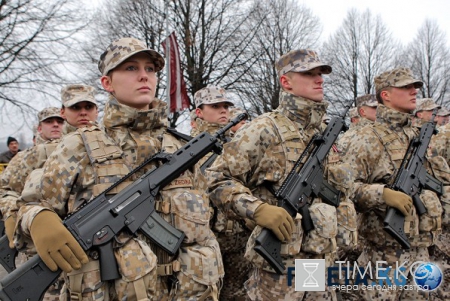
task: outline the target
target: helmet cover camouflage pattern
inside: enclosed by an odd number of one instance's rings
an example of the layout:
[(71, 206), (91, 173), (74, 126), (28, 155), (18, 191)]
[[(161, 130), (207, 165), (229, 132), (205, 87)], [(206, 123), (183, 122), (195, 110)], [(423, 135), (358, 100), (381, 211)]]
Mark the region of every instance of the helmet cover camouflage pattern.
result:
[(80, 102), (86, 101), (92, 103), (98, 107), (95, 97), (95, 88), (91, 86), (87, 85), (75, 84), (77, 85), (69, 85), (62, 88), (61, 93), (61, 97), (62, 103), (64, 107), (70, 107)]
[(378, 102), (375, 95), (373, 94), (366, 94), (368, 95), (361, 96), (356, 98), (356, 104), (358, 108), (362, 106), (375, 107), (379, 106), (378, 105)]
[(450, 111), (445, 108), (446, 107), (441, 107), (437, 114), (437, 116), (446, 116), (450, 115)]
[(354, 107), (350, 109), (349, 112), (349, 117), (352, 118), (359, 118), (360, 116), (358, 112), (358, 111), (357, 107)]
[(328, 65), (321, 62), (316, 52), (311, 50), (305, 49), (301, 49), (299, 50), (293, 50), (282, 56), (278, 59), (275, 65), (279, 76), (281, 76), (289, 72), (305, 72), (311, 70), (315, 68), (320, 67), (323, 74), (331, 74), (332, 70), (331, 66)]
[(243, 109), (239, 107), (232, 107), (230, 110), (230, 119), (233, 119), (238, 116), (238, 115), (243, 113), (246, 114), (246, 119), (250, 118), (249, 117), (248, 113)]
[(424, 111), (429, 111), (433, 110), (437, 108), (439, 109), (442, 107), (435, 103), (433, 99), (429, 98), (425, 98), (421, 99), (418, 99), (417, 101), (416, 108), (415, 112)]
[(54, 107), (49, 107), (42, 110), (38, 113), (38, 118), (39, 122), (41, 122), (47, 119), (55, 117), (58, 118), (63, 119), (60, 114), (60, 108)]
[(194, 99), (196, 107), (200, 107), (203, 104), (213, 104), (217, 103), (226, 102), (230, 104), (230, 105), (234, 105), (231, 101), (227, 99), (225, 90), (222, 88), (217, 86), (209, 85), (208, 86), (204, 88), (197, 91), (194, 96)]
[(416, 89), (423, 87), (423, 82), (419, 80), (413, 78), (412, 71), (408, 68), (400, 67), (402, 68), (397, 68), (380, 74), (376, 76), (374, 80), (377, 93), (381, 90), (388, 87), (403, 87), (413, 83)]
[(151, 58), (155, 65), (155, 72), (158, 72), (162, 70), (165, 64), (164, 58), (161, 54), (154, 50), (147, 47), (144, 42), (134, 38), (122, 38), (112, 42), (103, 53), (100, 57), (98, 64), (98, 68), (102, 75), (106, 75), (112, 70), (118, 66), (127, 59), (136, 54), (142, 52), (149, 54)]

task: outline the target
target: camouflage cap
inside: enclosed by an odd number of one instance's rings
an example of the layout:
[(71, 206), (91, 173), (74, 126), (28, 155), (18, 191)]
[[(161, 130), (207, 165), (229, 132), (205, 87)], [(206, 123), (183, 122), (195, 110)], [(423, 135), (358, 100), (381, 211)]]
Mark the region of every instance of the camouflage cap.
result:
[(436, 108), (439, 109), (442, 107), (435, 103), (433, 99), (429, 98), (425, 98), (421, 99), (418, 99), (416, 104), (416, 108), (415, 112), (424, 111), (430, 111), (436, 109)]
[(49, 107), (40, 111), (37, 116), (38, 116), (38, 121), (41, 122), (45, 120), (50, 118), (54, 118), (54, 117), (63, 119), (60, 114), (61, 109), (56, 107)]
[(247, 112), (243, 109), (239, 107), (232, 107), (230, 110), (230, 119), (234, 119), (236, 117), (240, 114), (242, 114), (242, 113), (246, 115), (246, 119), (249, 119), (249, 116)]
[(144, 42), (134, 38), (122, 38), (112, 42), (107, 48), (105, 52), (101, 55), (98, 64), (98, 68), (102, 75), (106, 75), (112, 70), (118, 66), (127, 59), (136, 54), (142, 52), (149, 54), (155, 65), (155, 71), (158, 72), (163, 69), (165, 63), (164, 59), (162, 55), (156, 51), (147, 47)]
[(316, 52), (312, 50), (304, 49), (290, 51), (286, 54), (285, 54), (278, 59), (275, 65), (279, 76), (281, 76), (289, 72), (305, 72), (311, 70), (315, 68), (320, 67), (323, 74), (331, 74), (332, 70), (331, 66), (328, 65), (321, 62)]
[(61, 93), (61, 97), (62, 103), (64, 107), (70, 107), (80, 102), (86, 101), (95, 104), (97, 107), (97, 103), (95, 99), (95, 88), (91, 86), (87, 85), (75, 84), (77, 85), (69, 85), (62, 88)]
[(419, 80), (413, 78), (412, 72), (409, 68), (405, 68), (401, 67), (402, 68), (397, 68), (380, 74), (376, 76), (374, 80), (377, 93), (382, 89), (389, 87), (402, 87), (406, 86), (410, 84), (414, 84), (415, 89), (423, 87), (423, 82)]
[(356, 107), (354, 107), (350, 109), (349, 112), (349, 117), (352, 118), (359, 118), (360, 116), (358, 112), (358, 108)]
[(197, 91), (194, 96), (194, 99), (196, 107), (198, 107), (203, 104), (213, 104), (217, 103), (226, 102), (232, 105), (234, 104), (231, 101), (227, 99), (225, 90), (223, 88), (216, 86), (210, 85), (206, 87)]
[(356, 98), (356, 104), (358, 108), (362, 106), (375, 107), (379, 106), (378, 105), (378, 102), (375, 95), (373, 94), (366, 94), (368, 95), (361, 96)]
[(438, 111), (437, 116), (446, 116), (450, 115), (450, 111), (444, 107), (440, 107), (442, 108)]

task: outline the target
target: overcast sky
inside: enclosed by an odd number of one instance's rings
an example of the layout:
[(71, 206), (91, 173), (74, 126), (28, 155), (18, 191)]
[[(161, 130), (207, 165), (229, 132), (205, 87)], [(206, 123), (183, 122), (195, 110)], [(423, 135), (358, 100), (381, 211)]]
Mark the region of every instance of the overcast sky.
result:
[[(382, 19), (391, 31), (394, 37), (400, 40), (404, 45), (413, 41), (418, 29), (423, 23), (425, 19), (436, 19), (440, 29), (446, 33), (447, 39), (447, 43), (450, 47), (450, 0), (297, 0), (299, 3), (309, 7), (320, 20), (323, 26), (322, 41), (324, 41), (340, 27), (349, 9), (354, 8), (363, 13), (367, 8), (375, 15), (380, 15)], [(0, 126), (2, 130), (0, 134), (0, 145), (10, 135), (20, 136), (16, 129), (12, 129), (0, 119)], [(84, 2), (94, 6), (98, 5), (98, 0), (83, 0)], [(31, 139), (31, 131), (24, 131), (27, 138)]]
[(326, 39), (331, 34), (340, 26), (347, 15), (348, 9), (355, 8), (361, 12), (369, 9), (375, 15), (380, 15), (382, 19), (391, 31), (394, 37), (398, 39), (405, 45), (413, 40), (416, 34), (418, 29), (423, 23), (425, 19), (436, 19), (440, 29), (446, 33), (447, 41), (449, 45), (450, 25), (450, 0), (317, 0), (313, 1), (309, 0), (297, 0), (299, 3), (309, 7), (320, 20), (323, 26), (323, 30), (322, 39)]

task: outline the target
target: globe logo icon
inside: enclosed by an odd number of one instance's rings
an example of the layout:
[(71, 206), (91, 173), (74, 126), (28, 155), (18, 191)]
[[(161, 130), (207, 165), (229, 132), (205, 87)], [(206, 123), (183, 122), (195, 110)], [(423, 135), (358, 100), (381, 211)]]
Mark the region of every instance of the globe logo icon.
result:
[(437, 265), (433, 263), (421, 263), (415, 271), (413, 275), (414, 281), (418, 287), (420, 289), (424, 291), (432, 291), (438, 288), (442, 282), (443, 278), (443, 273)]

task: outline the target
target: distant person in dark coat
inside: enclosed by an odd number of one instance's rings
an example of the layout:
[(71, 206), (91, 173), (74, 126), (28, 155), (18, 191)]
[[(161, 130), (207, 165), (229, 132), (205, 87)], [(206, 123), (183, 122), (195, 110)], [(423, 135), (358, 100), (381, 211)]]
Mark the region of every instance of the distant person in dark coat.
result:
[(8, 137), (7, 142), (8, 150), (0, 154), (0, 163), (9, 163), (9, 162), (20, 150), (18, 140), (13, 137)]

